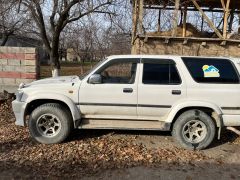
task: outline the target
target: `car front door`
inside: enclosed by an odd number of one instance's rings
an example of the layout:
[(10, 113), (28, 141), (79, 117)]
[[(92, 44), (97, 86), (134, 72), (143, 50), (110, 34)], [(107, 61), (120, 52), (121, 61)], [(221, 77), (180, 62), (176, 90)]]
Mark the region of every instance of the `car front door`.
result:
[(100, 75), (102, 82), (99, 84), (93, 84), (89, 83), (89, 78), (85, 78), (82, 83), (80, 88), (79, 99), (79, 104), (81, 113), (84, 118), (95, 119), (137, 119), (137, 84), (136, 80), (138, 75), (138, 63), (141, 61), (138, 59), (124, 58), (122, 59), (113, 59), (107, 62), (95, 71), (92, 75)]

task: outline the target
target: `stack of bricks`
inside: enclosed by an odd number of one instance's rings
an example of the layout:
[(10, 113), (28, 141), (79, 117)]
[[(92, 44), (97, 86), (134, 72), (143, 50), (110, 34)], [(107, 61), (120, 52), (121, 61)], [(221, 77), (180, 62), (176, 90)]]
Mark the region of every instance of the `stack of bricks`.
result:
[(29, 83), (37, 79), (38, 73), (38, 69), (37, 53), (36, 48), (11, 47), (0, 47), (0, 86), (4, 87), (5, 86), (15, 86), (17, 87), (20, 83), (24, 82), (25, 83)]

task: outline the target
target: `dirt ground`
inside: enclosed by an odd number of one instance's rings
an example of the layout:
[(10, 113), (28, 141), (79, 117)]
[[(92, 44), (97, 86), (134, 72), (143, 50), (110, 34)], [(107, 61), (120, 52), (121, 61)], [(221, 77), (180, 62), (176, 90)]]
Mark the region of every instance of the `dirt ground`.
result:
[[(138, 180), (153, 179), (162, 179), (167, 180), (174, 179), (185, 180), (198, 179), (202, 180), (209, 179), (240, 179), (240, 169), (239, 165), (240, 159), (240, 146), (236, 144), (229, 139), (229, 141), (218, 142), (216, 141), (213, 146), (208, 149), (201, 152), (209, 158), (209, 159), (202, 161), (190, 161), (185, 164), (172, 164), (166, 163), (158, 164), (157, 167), (140, 166), (136, 167), (119, 169), (109, 170), (98, 173), (95, 175), (82, 178), (87, 180), (94, 179), (106, 179), (117, 180), (124, 179), (129, 180), (134, 179)], [(158, 133), (156, 134), (146, 135), (142, 132), (138, 139), (140, 143), (144, 143), (149, 148), (163, 148), (170, 149), (175, 147), (176, 145), (173, 141), (172, 137), (167, 134)], [(233, 136), (230, 132), (225, 132), (226, 137), (227, 135)], [(117, 134), (116, 136), (122, 136)]]
[(180, 148), (173, 140), (170, 133), (166, 132), (132, 131), (89, 130), (78, 130), (74, 131), (69, 139), (65, 143), (53, 145), (46, 145), (35, 143), (29, 136), (28, 128), (15, 126), (14, 119), (11, 109), (10, 100), (0, 105), (0, 179), (61, 179), (65, 178), (74, 179), (110, 179), (114, 180), (123, 179), (131, 180), (158, 179), (182, 179), (186, 180), (197, 179), (240, 179), (240, 138), (233, 133), (226, 130), (223, 132), (221, 141), (215, 140), (211, 147), (203, 151), (190, 151)]

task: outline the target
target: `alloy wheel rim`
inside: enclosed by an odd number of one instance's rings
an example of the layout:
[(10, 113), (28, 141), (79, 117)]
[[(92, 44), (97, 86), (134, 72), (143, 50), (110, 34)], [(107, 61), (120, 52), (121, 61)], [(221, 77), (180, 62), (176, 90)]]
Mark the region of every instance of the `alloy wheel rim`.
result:
[(207, 128), (205, 124), (202, 121), (198, 120), (192, 120), (188, 122), (184, 125), (182, 132), (184, 140), (191, 143), (199, 143), (205, 139), (207, 135)]
[(61, 123), (58, 117), (52, 114), (42, 114), (37, 120), (37, 127), (38, 131), (42, 136), (47, 137), (53, 137), (57, 135), (60, 131), (61, 129)]

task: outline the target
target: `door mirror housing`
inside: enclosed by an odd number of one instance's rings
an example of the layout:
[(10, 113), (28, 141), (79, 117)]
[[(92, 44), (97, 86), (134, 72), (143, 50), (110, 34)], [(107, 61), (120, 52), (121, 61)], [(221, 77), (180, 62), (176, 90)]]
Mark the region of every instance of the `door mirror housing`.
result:
[(94, 74), (90, 76), (88, 82), (91, 84), (101, 84), (102, 82), (102, 76), (99, 74)]

